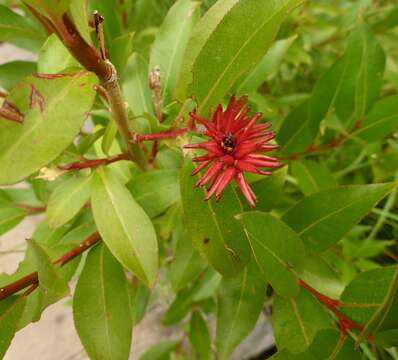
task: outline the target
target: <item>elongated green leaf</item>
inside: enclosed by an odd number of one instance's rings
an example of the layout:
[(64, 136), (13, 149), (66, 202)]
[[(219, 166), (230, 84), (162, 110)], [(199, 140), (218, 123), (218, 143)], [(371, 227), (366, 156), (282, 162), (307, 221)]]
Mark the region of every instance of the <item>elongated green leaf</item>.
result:
[(205, 269), (205, 262), (202, 257), (198, 254), (192, 246), (192, 243), (186, 231), (180, 223), (173, 232), (173, 241), (177, 242), (174, 254), (174, 260), (170, 266), (169, 277), (174, 291), (178, 291), (183, 288), (196, 278)]
[(158, 248), (155, 230), (150, 220), (143, 210), (136, 202), (127, 189), (116, 178), (109, 169), (101, 168), (95, 173), (92, 188), (92, 207), (95, 220), (99, 231), (103, 239), (113, 254), (124, 266), (135, 274), (145, 283), (150, 286), (154, 283), (157, 274), (158, 264)]
[(347, 48), (343, 56), (337, 60), (322, 78), (315, 85), (311, 98), (301, 106), (297, 108), (287, 117), (278, 134), (278, 143), (282, 145), (282, 152), (287, 155), (306, 150), (318, 133), (321, 121), (336, 108), (337, 113), (343, 123), (351, 129), (354, 122), (365, 118), (365, 114), (375, 102), (380, 91), (385, 65), (385, 56), (382, 48), (366, 25), (361, 25), (350, 37)]
[(85, 40), (88, 44), (92, 44), (90, 33), (89, 23), (89, 19), (87, 6), (88, 0), (70, 0), (70, 10), (72, 18), (80, 34)]
[(180, 196), (180, 192), (178, 180), (178, 172), (174, 170), (158, 170), (140, 174), (132, 179), (127, 185), (133, 196), (151, 218), (159, 215), (174, 203), (178, 201)]
[(122, 267), (103, 244), (91, 250), (87, 258), (85, 266), (80, 276), (73, 299), (73, 312), (75, 325), (80, 338), (87, 352), (91, 359), (128, 359), (129, 355), (132, 336), (132, 324), (126, 278)]
[(134, 326), (140, 322), (144, 316), (146, 312), (150, 298), (151, 292), (141, 281), (136, 284), (129, 286), (130, 294), (130, 299), (132, 312), (132, 316), (133, 326)]
[(34, 261), (37, 269), (39, 282), (39, 288), (45, 295), (45, 304), (50, 304), (57, 301), (65, 296), (69, 294), (69, 288), (65, 279), (64, 279), (58, 266), (54, 265), (42, 246), (33, 240), (29, 240), (29, 247), (32, 252)]
[(0, 65), (0, 86), (9, 91), (18, 83), (25, 77), (31, 74), (36, 71), (37, 66), (34, 62), (22, 61), (14, 61)]
[(16, 226), (25, 218), (27, 214), (26, 211), (20, 208), (7, 206), (0, 206), (0, 235), (1, 235), (7, 232)]
[(46, 74), (55, 74), (59, 73), (69, 67), (80, 67), (79, 63), (73, 57), (65, 46), (61, 41), (56, 34), (51, 34), (47, 39), (41, 48), (38, 54), (38, 72)]
[(337, 183), (329, 169), (322, 163), (317, 162), (310, 160), (300, 160), (292, 162), (292, 174), (297, 178), (300, 188), (305, 195), (309, 195), (326, 189), (336, 187)]
[(19, 322), (26, 304), (26, 298), (22, 296), (23, 297), (12, 297), (5, 299), (0, 302), (0, 358), (4, 358), (4, 356), (9, 346), (14, 335), (18, 328), (18, 322)]
[(118, 72), (119, 73), (123, 73), (128, 60), (132, 52), (133, 48), (133, 43), (134, 33), (126, 33), (114, 39), (113, 40), (110, 47), (110, 57), (112, 62), (115, 66)]
[(182, 71), (177, 90), (179, 99), (183, 100), (186, 96), (195, 95), (200, 105), (200, 112), (206, 113), (209, 108), (217, 104), (233, 85), (240, 75), (252, 69), (255, 64), (259, 62), (271, 44), (278, 30), (281, 23), (289, 11), (300, 3), (300, 0), (291, 0), (269, 1), (260, 4), (257, 0), (223, 0), (217, 2), (202, 18), (197, 25), (188, 44), (182, 67)]
[(353, 340), (348, 336), (342, 337), (340, 333), (336, 330), (321, 330), (315, 338), (309, 349), (305, 352), (298, 354), (292, 354), (285, 350), (278, 353), (270, 358), (273, 360), (318, 360), (322, 359), (333, 360), (358, 360), (362, 359), (361, 352), (355, 350), (355, 346)]
[(170, 358), (170, 354), (177, 348), (178, 342), (179, 341), (164, 341), (155, 345), (145, 352), (140, 358), (140, 360), (169, 360)]
[(41, 29), (26, 18), (14, 12), (6, 6), (0, 4), (0, 41), (9, 42), (13, 43), (16, 45), (27, 49), (33, 51), (37, 50), (45, 39), (45, 36)]
[(332, 327), (332, 323), (324, 307), (310, 294), (301, 288), (299, 295), (295, 298), (286, 299), (279, 296), (274, 296), (273, 309), (273, 326), (275, 333), (276, 342), (278, 349), (285, 349), (292, 353), (299, 353), (305, 351), (311, 344), (318, 331)]
[(284, 297), (295, 297), (298, 293), (299, 287), (295, 273), (291, 270), (299, 271), (305, 256), (305, 252), (304, 247), (298, 235), (285, 224), (267, 213), (254, 211), (241, 214), (239, 217), (246, 229), (250, 242), (253, 253), (253, 258), (257, 263), (265, 281), (269, 282), (277, 293)]
[(237, 276), (233, 278), (223, 278), (221, 284), (218, 296), (217, 327), (216, 334), (216, 343), (218, 359), (227, 359), (234, 349), (253, 329), (257, 321), (263, 307), (266, 291), (266, 284), (261, 275), (256, 263), (252, 260), (243, 271)]
[(44, 15), (46, 16), (50, 15), (59, 16), (63, 15), (68, 9), (71, 0), (26, 0), (25, 2), (33, 7)]
[(89, 199), (90, 195), (90, 185), (91, 177), (74, 177), (59, 185), (51, 195), (48, 203), (46, 212), (48, 225), (55, 228), (59, 227), (63, 225), (73, 218)]
[(87, 72), (80, 72), (49, 76), (35, 75), (29, 77), (7, 97), (7, 102), (18, 108), (20, 112), (24, 114), (24, 120), (22, 124), (6, 121), (0, 121), (0, 166), (2, 170), (0, 174), (0, 184), (11, 184), (21, 180), (55, 159), (73, 140), (78, 133), (91, 107), (95, 94), (93, 87), (96, 81), (94, 76)]
[(398, 96), (389, 96), (377, 102), (370, 112), (366, 116), (360, 129), (352, 134), (368, 141), (377, 141), (388, 135), (396, 129), (398, 125)]
[(228, 188), (223, 197), (223, 201), (218, 203), (212, 200), (207, 202), (204, 201), (205, 191), (201, 188), (195, 188), (195, 178), (190, 175), (193, 169), (192, 164), (188, 158), (183, 167), (181, 174), (181, 193), (186, 229), (194, 244), (199, 253), (207, 259), (217, 271), (224, 275), (232, 275), (240, 272), (250, 259), (250, 249), (246, 234), (243, 229), (235, 219), (234, 216), (242, 211), (242, 206), (235, 192)]
[(282, 219), (294, 230), (298, 233), (310, 250), (314, 252), (322, 252), (336, 243), (355, 225), (384, 197), (398, 184), (395, 183), (388, 183), (384, 184), (377, 184), (353, 186), (343, 186), (313, 194), (303, 199), (286, 212)]
[(237, 93), (243, 95), (251, 93), (255, 91), (270, 77), (276, 73), (286, 53), (290, 47), (297, 38), (297, 36), (295, 35), (285, 39), (279, 40), (274, 43), (266, 54), (260, 62), (253, 71), (251, 71), (240, 85), (238, 89)]
[(207, 325), (204, 319), (199, 311), (194, 311), (191, 318), (190, 325), (189, 339), (192, 346), (199, 359), (208, 360), (212, 360), (211, 339)]
[(157, 66), (160, 67), (161, 82), (163, 91), (162, 98), (165, 105), (171, 101), (183, 59), (184, 52), (193, 27), (199, 18), (199, 2), (188, 0), (178, 0), (169, 11), (157, 35), (151, 51), (150, 64), (149, 69), (151, 70)]
[(129, 58), (125, 72), (125, 80), (123, 83), (123, 91), (130, 108), (135, 115), (141, 115), (145, 113), (153, 114), (153, 110), (151, 94), (148, 84), (148, 67), (144, 60), (137, 54), (134, 54)]
[(371, 334), (375, 334), (379, 331), (383, 331), (392, 330), (398, 328), (398, 319), (396, 315), (398, 311), (398, 266), (391, 266), (389, 267), (381, 268), (367, 271), (360, 274), (348, 285), (341, 296), (341, 300), (349, 305), (342, 308), (343, 312), (359, 323), (366, 325), (358, 340), (361, 341)]

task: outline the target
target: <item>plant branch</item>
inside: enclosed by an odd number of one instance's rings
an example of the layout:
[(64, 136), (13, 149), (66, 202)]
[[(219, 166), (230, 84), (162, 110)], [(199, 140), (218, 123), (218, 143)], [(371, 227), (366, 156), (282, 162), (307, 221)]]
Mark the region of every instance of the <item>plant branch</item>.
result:
[(308, 284), (303, 280), (299, 279), (300, 286), (304, 288), (314, 296), (332, 312), (336, 316), (339, 321), (342, 333), (346, 333), (351, 330), (354, 329), (361, 331), (365, 328), (363, 325), (356, 322), (346, 315), (339, 310), (340, 307), (344, 307), (344, 303), (339, 300), (333, 299), (319, 292)]
[(57, 166), (60, 170), (69, 171), (80, 170), (84, 169), (97, 167), (99, 166), (108, 165), (115, 162), (123, 160), (128, 160), (128, 157), (129, 158), (127, 153), (122, 153), (115, 156), (109, 158), (93, 159), (94, 160), (84, 159), (83, 161), (79, 162), (74, 162), (69, 164)]
[(26, 210), (29, 214), (38, 214), (46, 211), (46, 207), (42, 207), (42, 206), (39, 207), (33, 206), (26, 204), (15, 204), (12, 206)]
[[(28, 294), (34, 290), (38, 286), (39, 282), (38, 272), (33, 272), (18, 280), (4, 287), (0, 288), (0, 301), (20, 291), (29, 286), (31, 286), (24, 295)], [(95, 232), (87, 238), (81, 243), (76, 247), (53, 262), (56, 264), (62, 266), (66, 264), (78, 256), (101, 240), (101, 238), (98, 232)]]
[(189, 130), (188, 128), (181, 128), (181, 129), (165, 131), (163, 132), (148, 134), (142, 134), (132, 133), (132, 137), (134, 142), (153, 141), (163, 140), (170, 139), (174, 139), (178, 137), (179, 136), (186, 134)]

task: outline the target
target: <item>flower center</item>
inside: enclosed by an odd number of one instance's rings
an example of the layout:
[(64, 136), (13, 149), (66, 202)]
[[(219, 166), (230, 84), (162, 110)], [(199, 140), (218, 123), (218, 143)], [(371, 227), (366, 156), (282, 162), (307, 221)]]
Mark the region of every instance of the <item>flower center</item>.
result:
[(231, 134), (227, 134), (223, 139), (221, 142), (221, 147), (228, 153), (232, 153), (234, 150), (236, 145), (236, 141), (235, 137)]

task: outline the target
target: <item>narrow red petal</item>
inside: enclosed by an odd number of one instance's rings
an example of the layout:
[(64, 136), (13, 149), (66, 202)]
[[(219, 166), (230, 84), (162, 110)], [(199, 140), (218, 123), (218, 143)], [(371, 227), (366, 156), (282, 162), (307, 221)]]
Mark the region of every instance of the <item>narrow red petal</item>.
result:
[(209, 161), (206, 161), (199, 165), (191, 174), (191, 176), (195, 176), (196, 175), (202, 170), (208, 166), (211, 162), (211, 160), (207, 160)]
[(256, 204), (256, 200), (257, 200), (251, 188), (247, 182), (246, 181), (242, 173), (238, 173), (235, 178), (237, 183), (243, 194), (252, 208), (254, 208)]
[(210, 167), (203, 176), (195, 185), (200, 187), (203, 186), (218, 175), (223, 168), (224, 166), (224, 164), (220, 162), (217, 162)]
[(237, 172), (235, 168), (233, 167), (229, 167), (224, 173), (222, 178), (215, 192), (216, 196), (216, 197), (218, 200), (220, 199), (223, 192), (228, 185), (233, 179), (235, 176)]

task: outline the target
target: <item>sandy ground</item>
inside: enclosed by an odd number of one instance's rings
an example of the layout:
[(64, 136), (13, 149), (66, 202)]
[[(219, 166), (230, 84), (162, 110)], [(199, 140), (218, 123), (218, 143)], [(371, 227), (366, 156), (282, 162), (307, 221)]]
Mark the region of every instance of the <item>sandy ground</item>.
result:
[[(45, 310), (39, 322), (31, 324), (17, 333), (4, 359), (11, 360), (78, 360), (88, 359), (81, 344), (73, 324), (72, 309), (70, 305), (70, 299), (64, 299)], [(152, 345), (161, 340), (181, 338), (181, 332), (175, 328), (165, 328), (159, 324), (165, 309), (165, 305), (159, 304), (154, 307), (134, 330), (132, 350), (130, 359), (135, 360)], [(262, 315), (253, 333), (237, 350), (231, 359), (236, 360), (244, 359), (251, 355), (258, 354), (266, 347), (273, 343), (272, 329), (268, 321)], [(25, 239), (30, 237), (37, 223), (42, 220), (40, 216), (35, 216), (26, 219), (12, 231), (5, 235), (0, 237), (0, 252), (17, 247), (22, 249), (25, 245)], [(33, 58), (31, 54), (8, 45), (0, 45), (0, 64), (14, 60), (28, 60)], [(0, 272), (13, 273), (22, 257), (22, 252), (1, 257), (0, 264)]]

